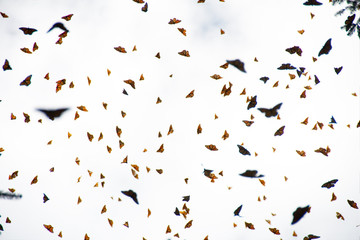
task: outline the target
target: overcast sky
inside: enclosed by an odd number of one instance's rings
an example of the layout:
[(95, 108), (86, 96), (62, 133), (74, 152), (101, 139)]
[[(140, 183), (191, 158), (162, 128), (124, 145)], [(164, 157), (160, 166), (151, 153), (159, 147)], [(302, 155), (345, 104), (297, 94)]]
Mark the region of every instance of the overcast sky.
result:
[[(358, 36), (348, 37), (341, 28), (347, 16), (334, 17), (338, 8), (325, 1), (322, 6), (304, 6), (302, 1), (253, 1), (227, 0), (223, 2), (208, 0), (203, 4), (196, 1), (157, 0), (148, 2), (148, 12), (141, 11), (143, 5), (130, 0), (86, 1), (0, 0), (0, 11), (7, 14), (9, 18), (0, 18), (0, 62), (9, 61), (12, 70), (0, 71), (0, 147), (4, 149), (0, 158), (0, 190), (6, 193), (10, 187), (23, 197), (19, 200), (0, 199), (0, 223), (4, 228), (0, 239), (57, 239), (61, 230), (63, 239), (84, 239), (85, 233), (92, 239), (178, 239), (173, 235), (178, 233), (181, 239), (242, 239), (302, 239), (310, 233), (325, 239), (360, 239), (360, 211), (349, 206), (347, 199), (360, 203), (360, 128), (355, 128), (360, 119), (359, 106), (360, 85), (359, 81), (360, 49)], [(70, 108), (53, 122), (36, 108), (53, 109)], [(279, 118), (266, 118), (257, 108), (270, 108), (282, 102)], [(55, 22), (63, 22), (69, 31), (61, 46), (55, 43), (63, 31), (56, 29), (46, 33)], [(242, 178), (239, 173), (255, 169), (264, 175), (265, 187), (256, 179)], [(291, 225), (294, 210), (311, 205), (311, 210), (298, 223)], [(226, 61), (239, 59), (245, 63), (246, 74), (229, 65), (227, 69), (220, 68)], [(176, 206), (182, 211), (183, 195), (191, 198), (186, 204), (191, 211), (186, 218), (174, 214)], [(284, 63), (306, 68), (300, 79), (295, 70), (276, 70)], [(328, 38), (332, 38), (332, 49), (328, 55), (317, 56)], [(257, 107), (247, 110), (246, 98), (257, 95)], [(204, 168), (213, 170), (218, 179), (213, 183), (203, 174)], [(130, 189), (137, 193), (139, 204), (120, 192)], [(229, 88), (229, 81), (233, 85), (229, 97), (219, 94), (225, 83)], [(290, 54), (284, 50), (297, 45), (302, 49), (302, 55)], [(333, 189), (320, 188), (322, 184), (333, 179), (339, 179)], [(24, 53), (19, 49), (26, 47), (32, 50), (35, 41), (40, 48), (31, 54)], [(31, 35), (24, 35), (19, 26), (38, 29)], [(238, 144), (242, 144), (252, 155), (247, 157), (239, 153)], [(332, 150), (327, 157), (313, 150), (328, 147)], [(66, 84), (56, 93), (56, 81), (66, 79)], [(139, 166), (138, 179), (133, 177), (131, 164)], [(31, 84), (26, 87), (19, 84), (31, 74)], [(274, 137), (275, 131), (285, 125), (284, 135)], [(252, 114), (254, 123), (248, 128), (244, 123)], [(218, 151), (209, 151), (204, 145), (216, 144)], [(242, 204), (241, 217), (234, 216), (234, 210)], [(135, 81), (135, 90), (123, 81), (129, 79)], [(323, 129), (312, 130), (317, 121), (324, 124)], [(178, 55), (182, 50), (189, 50), (190, 58)], [(182, 21), (175, 25), (167, 24), (173, 17)], [(337, 121), (332, 130), (328, 125), (332, 116)], [(244, 221), (254, 224), (255, 230), (245, 228)], [(310, 86), (305, 98), (299, 98), (306, 86)], [(281, 235), (274, 235), (268, 228), (278, 228)], [(54, 233), (47, 231), (42, 224), (52, 225)], [(30, 122), (25, 124), (23, 113), (30, 114)], [(9, 175), (16, 171), (19, 176), (9, 181)], [(124, 47), (127, 53), (120, 53), (113, 48)], [(300, 157), (296, 150), (306, 151), (306, 157)], [(82, 112), (76, 107), (84, 105), (89, 112)], [(265, 76), (270, 77), (266, 84), (258, 79)], [(116, 125), (123, 131), (119, 138), (116, 133)], [(337, 75), (333, 69), (341, 66), (343, 70)], [(73, 13), (70, 22), (61, 18)], [(91, 143), (88, 139), (87, 132), (95, 136)], [(51, 199), (43, 204), (43, 193)], [(215, 74), (222, 76), (218, 81), (210, 77)], [(337, 219), (336, 212), (341, 213), (345, 220)], [(177, 28), (187, 29), (185, 37)], [(185, 98), (193, 89), (194, 98)], [(36, 184), (30, 184), (36, 175), (39, 179)], [(175, 132), (167, 135), (170, 124)], [(230, 137), (222, 140), (225, 129)], [(163, 143), (164, 153), (156, 152)], [(330, 201), (333, 193), (337, 196), (337, 201)], [(203, 133), (196, 134), (199, 123)], [(183, 228), (192, 219), (191, 228)], [(321, 82), (315, 85), (315, 74)], [(74, 120), (76, 110), (81, 117)], [(308, 116), (308, 125), (301, 124)], [(172, 233), (165, 233), (169, 224)], [(104, 139), (97, 141), (101, 131)], [(101, 214), (104, 204), (108, 211)], [(119, 139), (125, 144), (119, 149)], [(156, 105), (158, 96), (163, 102)], [(296, 75), (292, 81), (288, 73)], [(127, 155), (128, 163), (121, 163)], [(50, 80), (43, 78), (49, 72)], [(17, 117), (10, 120), (11, 112)], [(68, 88), (72, 81), (75, 88)], [(112, 228), (107, 219), (113, 220)], [(299, 237), (292, 237), (294, 230)], [(245, 87), (246, 95), (240, 95)], [(160, 175), (155, 169), (163, 169)], [(6, 223), (7, 216), (12, 223)], [(108, 104), (105, 111), (103, 102)], [(154, 56), (159, 52), (160, 59)]]

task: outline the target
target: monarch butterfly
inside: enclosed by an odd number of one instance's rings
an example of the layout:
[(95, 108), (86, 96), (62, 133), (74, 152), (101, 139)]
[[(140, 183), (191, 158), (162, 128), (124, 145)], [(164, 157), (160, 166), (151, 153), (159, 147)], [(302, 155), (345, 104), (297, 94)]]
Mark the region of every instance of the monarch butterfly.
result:
[(246, 71), (244, 67), (244, 62), (240, 61), (242, 60), (236, 59), (234, 60), (227, 60), (227, 64), (228, 63), (236, 68), (241, 71), (245, 73), (246, 73)]
[(221, 64), (220, 68), (227, 69), (229, 64), (230, 63), (226, 63), (222, 65)]
[(289, 63), (285, 63), (287, 64), (282, 64), (281, 66), (276, 69), (280, 70), (286, 70), (297, 69)]
[(145, 2), (142, 0), (132, 0), (135, 2), (141, 4)]
[(293, 213), (293, 219), (291, 225), (292, 223), (292, 225), (296, 223), (308, 212), (310, 212), (310, 207), (308, 204), (308, 206), (301, 208), (303, 207), (298, 207)]
[(0, 12), (1, 16), (4, 18), (8, 18), (8, 15), (2, 12)]
[(45, 195), (47, 194), (43, 193), (43, 203), (45, 203), (50, 199)]
[(234, 216), (239, 216), (240, 218), (240, 215), (239, 215), (243, 205), (240, 205), (234, 212)]
[(179, 31), (185, 36), (186, 36), (186, 29), (182, 28), (178, 28)]
[(158, 152), (162, 153), (163, 151), (164, 153), (164, 144), (162, 144), (157, 151)]
[(351, 200), (347, 200), (348, 204), (353, 208), (358, 209), (357, 203)]
[(133, 199), (133, 201), (137, 204), (139, 204), (137, 199), (137, 195), (136, 192), (132, 191), (133, 190), (130, 190), (126, 191), (121, 191), (123, 194)]
[(67, 21), (70, 21), (73, 15), (74, 14), (70, 14), (68, 15), (64, 16), (61, 18)]
[(302, 55), (302, 49), (298, 46), (293, 46), (295, 47), (288, 48), (284, 51), (286, 51), (290, 53), (290, 54), (294, 54), (295, 53), (300, 56)]
[(218, 150), (216, 146), (212, 144), (208, 145), (205, 145), (206, 148), (212, 151), (217, 151)]
[(115, 50), (120, 52), (123, 53), (127, 53), (125, 49), (126, 48), (124, 48), (120, 46), (116, 47), (114, 47)]
[(146, 4), (140, 9), (144, 12), (147, 12), (148, 10), (148, 3), (144, 3)]
[(222, 137), (224, 141), (225, 140), (229, 137), (228, 131), (227, 133), (226, 129)]
[(189, 52), (190, 51), (184, 50), (180, 52), (178, 52), (179, 55), (187, 57), (190, 57)]
[(247, 107), (248, 110), (255, 107), (257, 104), (257, 95), (256, 95), (252, 97), (251, 97), (250, 101)]
[(306, 155), (305, 151), (301, 150), (302, 151), (297, 150), (296, 151), (300, 156), (305, 157)]
[[(169, 233), (171, 233), (171, 229), (169, 225), (168, 225), (166, 230), (166, 234)], [(179, 213), (179, 215), (180, 215), (180, 214)]]
[(194, 95), (194, 90), (193, 90), (185, 97), (188, 98), (192, 98)]
[(28, 48), (24, 47), (24, 48), (19, 49), (25, 53), (32, 54), (32, 53)]
[(265, 177), (263, 176), (265, 175), (261, 174), (257, 176), (258, 171), (256, 170), (247, 170), (243, 173), (239, 174), (240, 176), (254, 178), (258, 178)]
[(269, 79), (269, 77), (265, 76), (263, 77), (261, 77), (260, 80), (264, 82), (265, 85), (266, 83)]
[(11, 66), (10, 65), (8, 60), (6, 58), (5, 60), (5, 64), (4, 62), (3, 69), (4, 71), (8, 70), (12, 70)]
[(193, 220), (190, 220), (185, 226), (184, 228), (190, 228), (192, 225)]
[(253, 121), (243, 120), (243, 121), (247, 127), (249, 127), (255, 122)]
[(26, 35), (31, 35), (38, 30), (35, 29), (33, 28), (20, 27), (19, 29)]
[(335, 185), (338, 181), (338, 179), (334, 179), (325, 183), (320, 187), (325, 188), (329, 189), (335, 186)]
[(277, 116), (278, 114), (277, 109), (278, 111), (281, 107), (282, 103), (280, 103), (278, 104), (272, 108), (268, 109), (264, 108), (258, 108), (259, 111), (266, 114), (264, 115), (267, 117)]
[(50, 110), (40, 109), (36, 109), (39, 111), (45, 114), (49, 119), (54, 120), (56, 118), (60, 117), (63, 113), (69, 109), (70, 108), (61, 108), (59, 109)]
[(278, 229), (276, 228), (269, 228), (270, 231), (276, 235), (280, 235), (280, 233)]
[(49, 232), (53, 233), (53, 227), (50, 225), (43, 224), (43, 225)]
[(160, 59), (160, 52), (159, 52), (154, 56), (159, 59)]
[(251, 223), (249, 223), (245, 222), (245, 227), (250, 229), (253, 230), (255, 229), (253, 224)]
[(135, 82), (133, 80), (129, 79), (130, 80), (124, 80), (124, 82), (128, 84), (134, 89), (135, 89)]
[(174, 132), (172, 125), (172, 123), (169, 127), (169, 129), (167, 135), (169, 135)]
[(239, 149), (239, 152), (243, 155), (251, 155), (249, 151), (245, 148), (240, 145), (237, 145)]
[(201, 125), (199, 123), (197, 130), (197, 134), (200, 134), (202, 131)]
[(176, 24), (181, 22), (181, 20), (174, 18), (172, 20), (171, 18), (168, 24)]
[(338, 68), (334, 68), (334, 69), (337, 75), (338, 74), (341, 72), (341, 71), (343, 67), (344, 66), (342, 66)]
[(332, 48), (331, 43), (332, 38), (331, 40), (331, 38), (327, 40), (327, 41), (319, 52), (318, 57), (319, 57), (324, 54), (328, 54)]
[(88, 111), (85, 106), (81, 105), (82, 106), (78, 106), (77, 108), (82, 111), (87, 112), (88, 112)]
[(283, 135), (285, 126), (280, 127), (275, 133), (274, 136), (279, 136)]
[(31, 79), (32, 75), (30, 75), (26, 77), (20, 84), (20, 86), (24, 86), (22, 85), (29, 86), (31, 83)]
[(216, 80), (223, 78), (219, 75), (217, 74), (215, 74), (211, 76), (210, 77)]

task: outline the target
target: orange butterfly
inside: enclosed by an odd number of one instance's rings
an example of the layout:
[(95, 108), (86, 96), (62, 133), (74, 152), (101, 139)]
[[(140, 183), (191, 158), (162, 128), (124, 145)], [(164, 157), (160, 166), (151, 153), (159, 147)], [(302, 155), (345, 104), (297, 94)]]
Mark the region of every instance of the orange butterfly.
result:
[(32, 49), (34, 53), (37, 49), (38, 51), (38, 46), (36, 42), (34, 42), (33, 47), (33, 49)]
[(24, 120), (26, 123), (30, 122), (30, 116), (28, 114), (24, 113), (23, 114), (25, 118)]
[(358, 209), (357, 203), (351, 200), (347, 200), (348, 204), (353, 208)]
[(171, 18), (168, 24), (176, 24), (181, 22), (182, 21), (175, 18), (172, 19)]
[(305, 151), (301, 150), (302, 151), (297, 150), (296, 151), (300, 156), (305, 157), (306, 155)]
[(157, 57), (159, 60), (160, 58), (160, 52), (159, 52), (154, 56)]
[(1, 16), (4, 18), (8, 18), (8, 15), (2, 12), (0, 12)]
[(217, 151), (218, 150), (216, 146), (212, 144), (208, 145), (205, 145), (206, 148), (212, 151)]
[(12, 112), (11, 114), (11, 120), (15, 120), (16, 118), (16, 117)]
[(216, 80), (223, 78), (219, 75), (217, 74), (215, 74), (211, 76), (210, 77)]
[(9, 174), (9, 180), (11, 180), (17, 177), (18, 175), (18, 171), (13, 172), (10, 176)]
[(270, 231), (276, 235), (280, 235), (280, 233), (278, 229), (274, 228), (269, 228)]
[(186, 36), (186, 29), (182, 28), (178, 28), (179, 31), (185, 36)]
[(128, 84), (134, 89), (135, 89), (135, 82), (133, 80), (129, 79), (130, 80), (124, 80), (124, 82)]
[(144, 3), (146, 4), (140, 9), (144, 12), (147, 12), (148, 10), (148, 3)]
[(22, 27), (18, 29), (22, 30), (25, 35), (31, 35), (38, 30), (31, 28)]
[(169, 135), (174, 132), (172, 125), (172, 123), (169, 127), (169, 129), (167, 135)]
[(88, 132), (87, 131), (87, 136), (90, 142), (92, 142), (93, 138), (94, 138), (93, 135)]
[(122, 53), (127, 53), (125, 49), (126, 48), (124, 48), (120, 46), (116, 47), (114, 47), (114, 49)]
[(225, 131), (222, 137), (224, 141), (225, 140), (229, 137), (229, 135), (226, 130)]
[(3, 69), (4, 71), (8, 70), (12, 70), (11, 66), (10, 65), (8, 60), (6, 58), (5, 60), (5, 64), (4, 62)]
[(78, 106), (77, 108), (82, 111), (87, 112), (88, 112), (88, 111), (85, 106), (81, 105), (82, 106)]
[(194, 90), (193, 90), (185, 97), (188, 98), (192, 98), (194, 95)]
[(251, 223), (249, 223), (245, 222), (245, 227), (250, 229), (253, 230), (255, 229), (253, 224)]
[(197, 134), (200, 134), (202, 131), (201, 125), (199, 123), (197, 130)]
[(70, 14), (68, 15), (64, 16), (61, 18), (67, 21), (70, 21), (73, 15), (74, 14)]
[(123, 143), (120, 139), (119, 142), (119, 147), (120, 149), (125, 145), (124, 142)]
[(53, 233), (53, 227), (50, 225), (43, 224), (43, 225), (49, 232)]
[(178, 52), (178, 54), (186, 57), (190, 57), (189, 52), (190, 51), (184, 50), (180, 52)]
[(283, 126), (277, 130), (274, 135), (275, 136), (282, 136), (283, 135), (285, 126)]
[(157, 151), (158, 152), (162, 153), (164, 150), (164, 145), (162, 144)]
[(193, 220), (190, 220), (185, 226), (184, 228), (190, 228), (192, 225)]
[(250, 127), (254, 122), (255, 121), (251, 121), (243, 120), (243, 121), (247, 127)]
[(25, 85), (25, 86), (29, 86), (31, 83), (31, 79), (32, 75), (30, 75), (26, 77), (20, 84), (20, 86)]

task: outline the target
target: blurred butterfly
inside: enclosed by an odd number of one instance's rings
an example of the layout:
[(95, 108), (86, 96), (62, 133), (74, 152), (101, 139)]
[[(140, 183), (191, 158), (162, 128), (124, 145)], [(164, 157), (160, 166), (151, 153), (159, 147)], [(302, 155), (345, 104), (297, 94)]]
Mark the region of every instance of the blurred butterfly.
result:
[(122, 93), (125, 95), (128, 95), (127, 91), (126, 91), (124, 88)]
[(52, 110), (40, 109), (36, 109), (39, 111), (44, 113), (47, 117), (53, 121), (54, 121), (54, 119), (59, 117), (66, 111), (70, 109), (68, 108), (61, 108)]
[(61, 18), (67, 21), (70, 21), (73, 15), (74, 14), (70, 14), (68, 15), (64, 16)]
[(181, 22), (182, 21), (175, 18), (172, 19), (171, 18), (168, 24), (176, 24)]
[(49, 199), (44, 192), (43, 196), (44, 194), (43, 199), (43, 203), (46, 203)]
[(116, 47), (114, 47), (115, 50), (122, 53), (127, 53), (125, 49), (126, 48), (124, 48), (120, 46)]
[(245, 221), (244, 224), (245, 222), (245, 227), (250, 229), (253, 230), (255, 229), (253, 224), (251, 223), (249, 223)]
[(130, 80), (124, 80), (124, 82), (128, 84), (134, 89), (135, 89), (135, 82), (133, 80), (129, 79)]
[(146, 4), (140, 9), (144, 12), (147, 12), (148, 10), (148, 3), (144, 3)]
[(322, 3), (317, 1), (318, 0), (307, 0), (307, 1), (303, 3), (303, 5), (308, 6), (317, 6), (322, 5)]
[(259, 111), (266, 114), (264, 115), (267, 117), (274, 117), (278, 115), (277, 109), (278, 111), (281, 107), (282, 103), (280, 103), (278, 104), (272, 108), (268, 109), (264, 108), (258, 108)]
[(275, 133), (274, 136), (279, 136), (283, 135), (285, 126), (280, 127)]
[(261, 77), (260, 80), (264, 82), (265, 85), (266, 83), (269, 79), (269, 77), (263, 76), (265, 77)]
[(5, 64), (4, 62), (3, 69), (4, 71), (8, 70), (12, 70), (11, 66), (10, 65), (8, 60), (6, 58), (5, 60)]
[(334, 179), (334, 180), (329, 181), (325, 183), (320, 187), (325, 188), (329, 189), (335, 186), (335, 185), (338, 181), (338, 179)]
[(180, 52), (178, 52), (179, 55), (187, 57), (190, 57), (189, 52), (190, 51), (184, 50)]
[(280, 233), (278, 229), (276, 228), (269, 228), (270, 231), (276, 235), (280, 235)]
[(295, 211), (294, 213), (293, 211), (293, 220), (291, 224), (292, 224), (292, 225), (296, 223), (308, 212), (309, 212), (310, 208), (309, 204), (308, 206), (301, 208), (303, 207), (298, 207)]
[(133, 199), (133, 201), (137, 204), (139, 204), (137, 199), (137, 195), (134, 191), (130, 190), (126, 191), (121, 191), (123, 194)]
[(331, 120), (329, 123), (331, 123), (336, 124), (337, 123), (333, 116), (332, 115)]
[(355, 18), (355, 14), (352, 15), (347, 17), (347, 20), (345, 22), (345, 27), (346, 31), (350, 31), (348, 30), (353, 27), (355, 25), (356, 27), (355, 23), (354, 25), (353, 22)]
[(190, 200), (190, 196), (183, 196), (183, 200), (181, 201), (185, 201), (188, 202)]
[(316, 75), (314, 75), (315, 79), (315, 84), (318, 85), (316, 84), (320, 83), (320, 81)]
[(312, 234), (308, 234), (310, 235), (304, 237), (303, 240), (306, 240), (317, 239), (321, 237)]
[(255, 121), (251, 121), (243, 120), (243, 121), (247, 127), (250, 127), (254, 122)]
[(245, 73), (246, 73), (246, 71), (244, 67), (244, 62), (243, 62), (238, 59), (234, 59), (236, 60), (227, 60), (227, 64), (228, 63), (233, 66), (237, 68), (239, 70)]
[(217, 151), (218, 150), (216, 146), (212, 144), (208, 145), (205, 145), (206, 148), (212, 151)]
[(332, 48), (331, 42), (331, 38), (327, 40), (327, 41), (319, 52), (318, 57), (319, 57), (324, 54), (328, 54)]
[(20, 194), (16, 194), (12, 192), (4, 192), (0, 191), (0, 198), (14, 199), (18, 199), (22, 198), (22, 195)]
[(176, 207), (175, 211), (174, 212), (174, 213), (176, 216), (180, 216), (180, 213), (178, 208)]
[(243, 155), (251, 155), (249, 151), (245, 148), (240, 145), (237, 145), (239, 149), (239, 152)]
[(179, 31), (185, 36), (186, 36), (186, 29), (182, 28), (178, 28)]
[(49, 232), (53, 233), (53, 229), (52, 225), (48, 225), (44, 224), (43, 225)]
[(69, 30), (65, 27), (63, 23), (59, 22), (55, 23), (48, 31), (49, 32), (56, 28), (62, 29), (63, 30), (67, 32), (69, 32)]
[(357, 203), (351, 200), (347, 200), (348, 204), (353, 208), (358, 209)]
[(240, 176), (252, 178), (260, 178), (265, 176), (261, 174), (257, 176), (258, 171), (256, 170), (247, 170), (243, 173), (239, 174)]
[(253, 96), (255, 97), (251, 97), (251, 99), (247, 107), (248, 110), (255, 107), (257, 104), (257, 95)]
[(240, 215), (239, 215), (243, 205), (240, 205), (234, 212), (234, 216), (239, 216), (240, 218)]
[(21, 27), (18, 29), (22, 30), (25, 35), (31, 35), (38, 30), (31, 28)]
[(294, 54), (295, 53), (299, 56), (303, 55), (302, 54), (302, 49), (298, 46), (293, 46), (295, 47), (288, 48), (284, 51), (286, 51), (290, 53), (290, 54)]
[(194, 95), (194, 90), (193, 90), (185, 97), (188, 98), (192, 98)]
[(285, 63), (287, 64), (282, 64), (281, 66), (276, 69), (280, 70), (288, 70), (297, 69), (289, 63)]
[(341, 72), (341, 71), (343, 67), (342, 65), (341, 67), (337, 68), (335, 67), (334, 69), (337, 75), (338, 74)]
[(29, 86), (31, 83), (31, 79), (32, 75), (30, 75), (26, 77), (20, 84), (20, 86), (25, 85), (25, 86)]
[(6, 13), (0, 12), (0, 13), (3, 18), (8, 18), (8, 15)]

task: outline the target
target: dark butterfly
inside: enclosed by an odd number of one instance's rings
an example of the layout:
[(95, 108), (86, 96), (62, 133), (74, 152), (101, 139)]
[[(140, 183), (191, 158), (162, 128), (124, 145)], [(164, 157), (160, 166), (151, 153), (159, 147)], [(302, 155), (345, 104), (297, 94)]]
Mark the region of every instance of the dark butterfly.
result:
[(329, 123), (331, 123), (336, 124), (337, 123), (333, 116), (332, 115), (331, 120)]
[(125, 95), (128, 95), (127, 91), (126, 91), (124, 88), (122, 93)]
[(314, 234), (309, 234), (309, 235), (304, 237), (303, 239), (306, 240), (316, 239), (320, 238), (320, 236), (312, 235)]
[(314, 74), (315, 80), (315, 81), (316, 86), (319, 82), (320, 84), (320, 82), (319, 78), (315, 75)]
[(46, 203), (49, 199), (44, 192), (43, 196), (44, 194), (43, 199), (43, 203)]
[(31, 28), (20, 27), (19, 29), (22, 30), (25, 35), (31, 35), (38, 30)]
[(274, 117), (278, 115), (277, 109), (278, 110), (279, 110), (282, 104), (283, 103), (280, 103), (278, 104), (272, 108), (268, 109), (264, 108), (258, 108), (258, 110), (265, 114), (266, 117), (272, 117), (272, 116)]
[(252, 178), (260, 178), (265, 176), (261, 174), (257, 176), (258, 171), (256, 170), (247, 170), (243, 173), (239, 174), (240, 176)]
[(11, 192), (4, 192), (0, 191), (0, 198), (15, 199), (13, 198), (17, 199), (22, 198), (22, 195), (20, 194), (15, 194)]
[(286, 51), (290, 53), (290, 54), (294, 54), (295, 53), (300, 56), (302, 55), (302, 49), (298, 46), (293, 46), (295, 47), (288, 48), (284, 51)]
[(282, 64), (281, 66), (276, 69), (280, 70), (288, 70), (297, 69), (289, 63), (285, 63), (287, 64)]
[(283, 135), (285, 126), (280, 127), (275, 133), (274, 136), (279, 136)]
[(26, 77), (20, 84), (20, 86), (24, 86), (22, 85), (29, 86), (31, 83), (31, 79), (32, 75), (30, 75)]
[(211, 178), (211, 174), (213, 171), (214, 170), (204, 169), (204, 172), (203, 172), (205, 176)]
[(55, 23), (48, 31), (49, 32), (55, 28), (59, 28), (67, 32), (69, 32), (69, 30), (65, 27), (63, 23), (59, 22)]
[(148, 5), (146, 2), (145, 5), (140, 9), (144, 12), (147, 12), (148, 10)]
[(299, 78), (300, 78), (303, 73), (304, 73), (305, 69), (304, 67), (300, 67), (298, 71), (298, 69), (296, 70)]
[(239, 215), (242, 208), (242, 205), (240, 205), (234, 212), (234, 216), (239, 216), (240, 218), (240, 215)]
[(3, 227), (0, 223), (0, 231), (4, 231)]
[(6, 58), (5, 60), (5, 64), (4, 62), (3, 69), (4, 71), (8, 70), (12, 70), (11, 66), (10, 65), (8, 60)]
[(257, 104), (257, 98), (256, 94), (253, 98), (252, 96), (251, 99), (249, 103), (247, 108), (248, 110), (255, 107)]
[(294, 213), (293, 211), (293, 220), (291, 224), (293, 225), (294, 224), (298, 222), (306, 213), (307, 212), (309, 211), (310, 207), (309, 205), (303, 208), (299, 207), (298, 207)]
[(325, 188), (329, 189), (335, 186), (335, 185), (338, 181), (338, 179), (334, 179), (325, 183), (320, 187)]
[(269, 77), (263, 76), (265, 77), (261, 77), (260, 80), (264, 82), (265, 85), (266, 83), (269, 79)]
[(328, 39), (326, 43), (324, 45), (320, 51), (318, 55), (319, 57), (323, 54), (328, 54), (332, 48), (331, 42), (331, 38), (329, 39)]
[(345, 27), (346, 31), (350, 31), (348, 30), (354, 25), (353, 22), (355, 18), (355, 14), (352, 15), (347, 17), (347, 20), (345, 22)]
[(178, 208), (176, 207), (175, 211), (174, 212), (175, 215), (180, 216), (180, 213)]
[(190, 199), (190, 195), (188, 196), (183, 196), (183, 200), (181, 201), (185, 201), (188, 202)]
[(239, 152), (243, 155), (251, 155), (249, 151), (245, 148), (240, 145), (237, 145), (239, 149)]
[(70, 108), (62, 108), (58, 109), (51, 110), (39, 109), (36, 110), (43, 112), (47, 117), (53, 121), (55, 120), (53, 119), (60, 117), (63, 113), (69, 109)]
[(334, 69), (337, 75), (338, 74), (341, 72), (341, 71), (343, 67), (344, 66), (342, 66), (338, 68), (334, 68)]
[(233, 66), (237, 68), (239, 70), (245, 73), (246, 73), (246, 71), (244, 67), (244, 62), (243, 62), (238, 59), (234, 60), (227, 60), (227, 64), (228, 63)]
[(322, 3), (315, 0), (309, 0), (305, 2), (304, 1), (303, 5), (310, 6), (317, 6), (322, 5)]
[(121, 191), (123, 194), (133, 199), (133, 201), (137, 204), (139, 204), (137, 199), (137, 195), (134, 191), (130, 190), (126, 191)]

